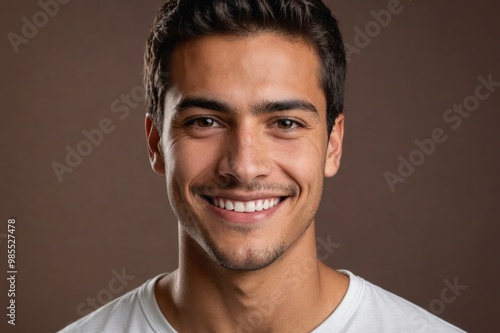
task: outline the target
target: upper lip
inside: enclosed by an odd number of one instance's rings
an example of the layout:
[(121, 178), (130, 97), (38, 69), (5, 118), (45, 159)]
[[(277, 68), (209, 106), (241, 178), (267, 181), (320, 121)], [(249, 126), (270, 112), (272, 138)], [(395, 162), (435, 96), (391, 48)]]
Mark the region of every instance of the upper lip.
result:
[(219, 193), (215, 194), (203, 194), (203, 196), (213, 198), (225, 199), (233, 201), (250, 201), (270, 199), (287, 197), (289, 195), (285, 195), (276, 193)]

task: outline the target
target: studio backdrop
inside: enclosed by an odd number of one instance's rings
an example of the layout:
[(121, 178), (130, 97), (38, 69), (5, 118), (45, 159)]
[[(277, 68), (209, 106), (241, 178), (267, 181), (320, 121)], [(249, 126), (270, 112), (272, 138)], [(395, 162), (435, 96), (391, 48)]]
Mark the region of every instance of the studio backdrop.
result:
[[(317, 220), (318, 257), (332, 267), (348, 269), (374, 283), (413, 302), (448, 321), (470, 332), (492, 332), (498, 327), (499, 225), (499, 204), (500, 42), (499, 1), (364, 0), (354, 1), (327, 1), (341, 23), (349, 59), (345, 114), (346, 130), (340, 173), (325, 182), (325, 192)], [(163, 178), (152, 172), (147, 155), (144, 131), (144, 90), (142, 86), (142, 62), (145, 39), (161, 1), (42, 0), (38, 1), (4, 1), (0, 4), (1, 130), (0, 262), (2, 270), (0, 332), (54, 332), (162, 272), (172, 271), (178, 266), (177, 222), (168, 204)], [(15, 252), (9, 255), (8, 244), (15, 238)]]

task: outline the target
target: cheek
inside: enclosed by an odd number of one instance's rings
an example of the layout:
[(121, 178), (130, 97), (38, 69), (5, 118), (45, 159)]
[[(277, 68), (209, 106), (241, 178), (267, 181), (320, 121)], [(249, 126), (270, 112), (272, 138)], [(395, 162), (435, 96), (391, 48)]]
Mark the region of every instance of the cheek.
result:
[(178, 138), (170, 142), (169, 158), (166, 164), (168, 177), (167, 181), (170, 183), (176, 182), (181, 190), (188, 190), (189, 185), (199, 178), (204, 178), (208, 176), (213, 175), (216, 170), (216, 166), (218, 155), (220, 148), (216, 143), (208, 143), (185, 138)]
[(191, 234), (195, 234), (195, 221), (201, 212), (190, 192), (190, 186), (201, 178), (207, 177), (207, 172), (209, 172), (211, 164), (209, 158), (213, 153), (208, 151), (209, 147), (202, 147), (192, 140), (174, 139), (169, 142), (168, 149), (169, 153), (168, 158), (165, 162), (166, 166), (166, 182), (169, 199), (172, 208), (178, 218), (185, 223), (185, 227), (189, 229)]
[(322, 183), (323, 179), (323, 173), (325, 157), (324, 149), (316, 141), (310, 140), (298, 140), (275, 146), (274, 155), (277, 163), (280, 167), (283, 170), (298, 183), (302, 190), (306, 190), (309, 186), (316, 186)]

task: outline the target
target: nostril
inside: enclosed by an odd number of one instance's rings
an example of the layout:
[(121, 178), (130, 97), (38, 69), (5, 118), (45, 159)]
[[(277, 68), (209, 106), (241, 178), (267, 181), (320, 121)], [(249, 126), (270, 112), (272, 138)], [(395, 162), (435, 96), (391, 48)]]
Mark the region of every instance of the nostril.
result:
[(271, 169), (270, 162), (265, 152), (260, 151), (251, 144), (242, 144), (236, 140), (231, 143), (227, 143), (230, 145), (221, 157), (218, 163), (217, 170), (218, 174), (224, 177), (228, 181), (235, 181), (241, 184), (246, 184), (252, 182), (257, 178), (270, 175)]

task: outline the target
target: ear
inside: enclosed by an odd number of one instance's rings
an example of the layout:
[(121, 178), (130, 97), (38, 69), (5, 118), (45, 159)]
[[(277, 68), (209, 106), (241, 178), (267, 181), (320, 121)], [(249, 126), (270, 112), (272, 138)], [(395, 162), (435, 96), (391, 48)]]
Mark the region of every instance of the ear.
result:
[(326, 159), (325, 164), (325, 177), (333, 177), (337, 172), (339, 168), (342, 152), (342, 145), (344, 130), (344, 115), (342, 112), (337, 118), (329, 137), (328, 144)]
[(165, 174), (165, 170), (164, 157), (162, 152), (161, 143), (161, 138), (159, 132), (150, 115), (146, 115), (145, 120), (145, 125), (146, 135), (148, 150), (149, 157), (152, 168), (157, 174), (161, 175)]

